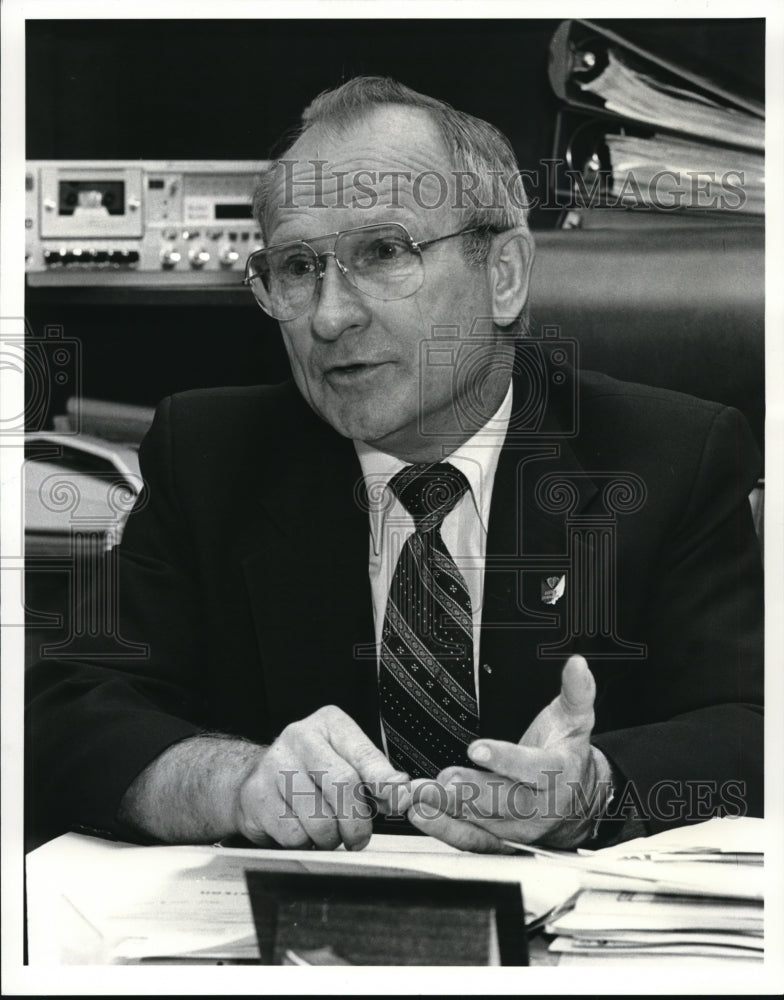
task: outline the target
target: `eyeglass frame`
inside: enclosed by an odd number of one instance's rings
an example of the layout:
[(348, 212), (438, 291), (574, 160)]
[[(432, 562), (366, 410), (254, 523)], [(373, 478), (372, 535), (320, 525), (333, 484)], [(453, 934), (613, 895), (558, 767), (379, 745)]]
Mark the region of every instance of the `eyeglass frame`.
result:
[[(319, 282), (323, 280), (326, 268), (323, 258), (333, 256), (340, 272), (345, 278), (348, 274), (348, 270), (339, 258), (334, 250), (318, 253), (306, 239), (295, 239), (255, 250), (249, 254), (245, 267), (245, 275), (241, 282), (243, 286), (250, 287), (255, 300), (263, 311), (274, 318), (265, 308), (251, 287), (252, 280), (261, 279), (259, 274), (250, 275), (249, 271), (253, 260), (257, 255), (295, 245), (303, 244), (314, 254), (319, 270), (311, 297), (303, 311), (286, 320), (277, 320), (281, 322), (289, 322), (303, 314), (315, 297)], [(410, 244), (409, 248), (421, 257), (423, 250), (435, 244), (454, 237), (480, 231), (494, 232), (490, 227), (480, 225), (467, 228), (438, 237), (422, 241), (415, 241), (404, 224), (397, 222), (380, 222), (338, 231), (312, 238), (313, 242), (334, 237), (336, 243), (340, 236), (388, 226), (393, 226), (403, 231)], [(417, 289), (398, 299), (376, 299), (380, 301), (401, 301), (414, 295), (422, 287), (421, 283)], [(364, 291), (347, 278), (354, 289), (371, 298), (376, 298), (371, 293)]]

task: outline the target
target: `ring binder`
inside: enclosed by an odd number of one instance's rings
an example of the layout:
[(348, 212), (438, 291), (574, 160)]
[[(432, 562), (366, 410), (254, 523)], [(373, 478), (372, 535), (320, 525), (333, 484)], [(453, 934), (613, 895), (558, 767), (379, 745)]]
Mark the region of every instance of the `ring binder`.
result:
[(550, 42), (549, 78), (554, 91), (566, 104), (556, 118), (551, 192), (558, 207), (570, 210), (568, 225), (580, 224), (574, 213), (588, 209), (632, 209), (703, 218), (730, 210), (746, 218), (764, 214), (764, 106), (753, 97), (732, 91), (706, 76), (650, 52), (592, 21), (562, 21)]
[(600, 100), (586, 95), (580, 85), (595, 79), (606, 67), (609, 60), (608, 50), (615, 48), (638, 72), (650, 74), (670, 85), (693, 90), (699, 95), (744, 111), (757, 118), (764, 120), (764, 103), (751, 96), (739, 93), (706, 76), (642, 48), (608, 29), (588, 20), (565, 20), (557, 28), (551, 42), (549, 58), (549, 79), (556, 95), (570, 105), (594, 112), (604, 110)]

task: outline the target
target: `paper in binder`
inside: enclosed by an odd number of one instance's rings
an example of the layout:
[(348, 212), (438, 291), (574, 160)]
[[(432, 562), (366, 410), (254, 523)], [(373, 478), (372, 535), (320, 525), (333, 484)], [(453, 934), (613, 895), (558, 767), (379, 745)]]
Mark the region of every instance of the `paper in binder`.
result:
[(764, 157), (754, 151), (718, 146), (688, 137), (617, 123), (565, 109), (558, 114), (554, 155), (554, 186), (561, 206), (570, 209), (652, 209), (670, 218), (684, 212), (693, 220), (696, 213), (724, 212), (724, 221), (733, 216), (760, 216), (764, 213), (765, 177)]
[[(695, 122), (722, 122), (713, 140), (734, 145), (750, 145), (761, 150), (764, 137), (764, 104), (752, 96), (732, 90), (717, 81), (634, 44), (607, 28), (586, 20), (563, 21), (554, 34), (550, 47), (549, 78), (555, 94), (571, 106), (616, 117), (627, 118), (689, 134), (704, 134), (694, 131)], [(733, 128), (739, 121), (749, 133), (740, 135)]]
[(712, 79), (648, 52), (601, 26), (587, 21), (564, 21), (551, 41), (549, 77), (555, 93), (568, 105), (558, 112), (555, 137), (553, 187), (561, 207), (581, 213), (574, 224), (582, 225), (588, 209), (637, 209), (636, 220), (655, 215), (674, 221), (678, 217), (709, 219), (720, 213), (725, 221), (764, 215), (764, 106), (750, 95), (734, 92)]

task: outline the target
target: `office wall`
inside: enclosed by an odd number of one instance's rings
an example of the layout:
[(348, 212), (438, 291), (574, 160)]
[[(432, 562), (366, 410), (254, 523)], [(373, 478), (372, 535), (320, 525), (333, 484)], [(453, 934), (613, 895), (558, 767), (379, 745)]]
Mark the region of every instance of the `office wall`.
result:
[[(494, 122), (508, 135), (522, 165), (533, 169), (551, 154), (557, 102), (547, 83), (547, 48), (557, 20), (261, 20), (222, 21), (29, 21), (27, 28), (27, 158), (265, 158), (316, 93), (358, 73), (387, 74)], [(27, 314), (35, 330), (54, 323), (82, 341), (84, 395), (151, 405), (170, 392), (197, 386), (281, 380), (288, 370), (275, 325), (249, 299), (245, 307), (94, 305), (28, 296)], [(615, 23), (616, 30), (678, 58), (701, 64), (731, 83), (735, 77), (760, 92), (764, 83), (764, 62), (758, 58), (765, 25), (761, 20), (637, 21)], [(548, 229), (556, 225), (559, 211), (542, 209), (533, 213), (533, 228)], [(530, 192), (544, 199), (544, 172)]]
[[(551, 153), (557, 101), (547, 82), (548, 44), (559, 20), (257, 20), (222, 21), (115, 20), (27, 22), (27, 156), (31, 158), (264, 158), (315, 94), (357, 74), (391, 75), (411, 86), (494, 122), (510, 138), (521, 165), (532, 168)], [(727, 83), (764, 90), (764, 63), (759, 57), (765, 25), (761, 19), (717, 19), (709, 21), (644, 20), (605, 22), (632, 40), (721, 77)], [(554, 213), (543, 213), (533, 224), (545, 227), (555, 224)], [(533, 194), (546, 194), (534, 185)]]

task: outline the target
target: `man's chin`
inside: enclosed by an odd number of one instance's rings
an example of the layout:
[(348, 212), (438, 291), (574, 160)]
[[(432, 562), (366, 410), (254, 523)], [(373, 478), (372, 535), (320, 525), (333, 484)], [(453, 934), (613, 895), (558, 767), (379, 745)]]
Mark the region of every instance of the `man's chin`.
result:
[(394, 437), (411, 422), (402, 415), (394, 405), (395, 400), (389, 390), (364, 394), (356, 393), (332, 394), (323, 400), (322, 407), (315, 407), (322, 417), (336, 432), (345, 437), (363, 442), (383, 450), (382, 442), (390, 436)]
[(324, 417), (336, 432), (347, 438), (362, 442), (380, 450), (384, 450), (384, 441), (394, 439), (396, 435), (397, 428), (386, 420), (380, 420), (378, 414), (370, 416), (365, 420), (354, 413), (344, 419), (328, 415)]

